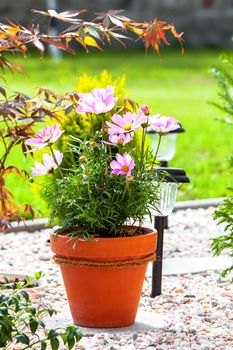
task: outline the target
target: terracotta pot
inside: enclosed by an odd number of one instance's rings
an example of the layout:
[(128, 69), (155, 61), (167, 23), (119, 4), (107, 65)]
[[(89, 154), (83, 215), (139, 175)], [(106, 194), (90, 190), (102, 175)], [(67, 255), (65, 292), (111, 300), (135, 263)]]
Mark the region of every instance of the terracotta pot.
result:
[[(86, 327), (109, 328), (126, 326), (134, 323), (138, 307), (148, 262), (148, 261), (141, 262), (139, 265), (133, 265), (133, 261), (144, 260), (150, 255), (155, 252), (157, 243), (157, 231), (149, 229), (149, 233), (142, 235), (126, 237), (108, 238), (96, 238), (90, 241), (80, 240), (71, 240), (69, 237), (60, 235), (55, 236), (51, 233), (51, 247), (56, 256), (62, 260), (92, 262), (101, 266), (83, 266), (61, 263), (60, 266), (65, 286), (69, 304), (74, 323), (78, 325)], [(110, 266), (103, 266), (100, 264), (109, 264)], [(121, 266), (122, 262), (126, 262), (126, 265)]]

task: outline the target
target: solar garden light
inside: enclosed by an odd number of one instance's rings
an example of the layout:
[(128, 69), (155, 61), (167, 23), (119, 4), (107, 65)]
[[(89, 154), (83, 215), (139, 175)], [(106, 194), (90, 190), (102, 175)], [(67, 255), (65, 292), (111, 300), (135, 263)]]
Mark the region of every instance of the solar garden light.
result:
[[(177, 137), (178, 133), (181, 133), (185, 131), (181, 124), (179, 123), (180, 127), (178, 129), (174, 130), (162, 135), (161, 141), (157, 157), (158, 161), (159, 160), (161, 168), (162, 167), (168, 167), (168, 162), (172, 160), (175, 154), (176, 150), (176, 145)], [(152, 130), (153, 129), (148, 129), (147, 132), (148, 139), (151, 145), (152, 151), (154, 152), (157, 148), (158, 143), (159, 139), (159, 135)], [(168, 219), (167, 217), (164, 221), (164, 228), (168, 229)]]
[[(172, 160), (175, 154), (176, 148), (176, 142), (178, 133), (181, 133), (185, 131), (181, 124), (179, 123), (180, 127), (178, 129), (171, 131), (166, 134), (162, 135), (161, 141), (158, 153), (157, 158), (160, 162), (161, 167), (168, 167), (168, 162)], [(148, 129), (147, 132), (148, 136), (147, 134), (149, 140), (151, 144), (152, 149), (154, 152), (157, 148), (158, 143), (159, 139), (159, 135), (152, 130), (153, 129)]]
[(168, 215), (170, 215), (174, 207), (176, 201), (176, 197), (178, 188), (181, 183), (189, 183), (190, 181), (186, 174), (185, 170), (177, 168), (171, 168), (161, 167), (156, 170), (156, 175), (162, 175), (162, 181), (160, 182), (159, 189), (160, 200), (158, 206), (158, 211), (152, 213), (154, 216), (154, 226), (158, 232), (158, 238), (156, 256), (157, 258), (152, 267), (152, 283), (151, 298), (162, 294), (162, 270), (163, 250), (164, 228), (165, 221)]

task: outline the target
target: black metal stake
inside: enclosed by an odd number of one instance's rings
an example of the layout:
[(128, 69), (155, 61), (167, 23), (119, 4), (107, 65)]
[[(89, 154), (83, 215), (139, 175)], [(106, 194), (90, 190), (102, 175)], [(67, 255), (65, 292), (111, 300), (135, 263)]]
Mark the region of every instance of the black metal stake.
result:
[[(169, 228), (168, 217), (167, 215), (164, 220), (164, 229), (168, 229)], [(161, 161), (160, 162), (160, 167), (168, 168), (168, 161), (163, 161), (165, 160)]]
[(164, 229), (168, 229), (169, 228), (168, 217), (169, 216), (165, 216), (164, 219)]
[(163, 250), (163, 244), (164, 230), (165, 216), (155, 216), (154, 221), (154, 226), (157, 231), (158, 231), (158, 238), (156, 254), (156, 260), (153, 264), (152, 269), (152, 284), (151, 297), (153, 297), (158, 296), (162, 294), (162, 270)]

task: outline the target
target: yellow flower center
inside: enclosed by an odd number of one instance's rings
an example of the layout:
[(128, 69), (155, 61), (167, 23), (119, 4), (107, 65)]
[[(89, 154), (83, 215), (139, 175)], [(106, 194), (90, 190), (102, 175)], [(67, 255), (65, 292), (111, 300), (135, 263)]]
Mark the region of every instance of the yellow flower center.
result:
[(127, 165), (123, 165), (121, 168), (122, 171), (127, 172), (128, 172), (129, 168)]
[(124, 130), (128, 131), (131, 130), (132, 126), (132, 124), (128, 123), (129, 124), (125, 124), (124, 129)]

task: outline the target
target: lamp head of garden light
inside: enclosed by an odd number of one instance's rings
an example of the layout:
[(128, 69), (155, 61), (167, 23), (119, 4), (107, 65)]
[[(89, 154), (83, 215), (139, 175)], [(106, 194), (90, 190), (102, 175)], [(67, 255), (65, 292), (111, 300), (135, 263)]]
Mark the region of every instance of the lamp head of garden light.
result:
[(176, 201), (177, 191), (181, 183), (189, 183), (190, 181), (186, 174), (185, 170), (178, 168), (174, 168), (160, 167), (155, 170), (156, 176), (160, 177), (159, 194), (160, 199), (158, 205), (158, 211), (154, 212), (153, 211), (153, 215), (158, 216), (169, 216), (173, 209)]
[[(176, 148), (176, 141), (178, 133), (184, 132), (185, 131), (181, 124), (179, 123), (180, 127), (178, 129), (171, 131), (168, 133), (163, 135), (161, 141), (157, 158), (161, 163), (162, 164), (166, 163), (171, 160), (172, 160), (175, 154)], [(149, 140), (151, 145), (152, 151), (155, 151), (157, 148), (159, 138), (157, 133), (155, 133), (152, 129), (148, 129), (147, 132)]]

